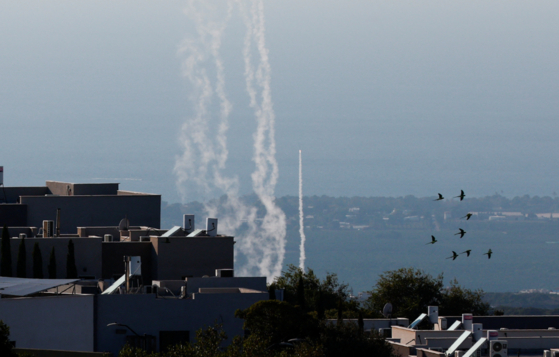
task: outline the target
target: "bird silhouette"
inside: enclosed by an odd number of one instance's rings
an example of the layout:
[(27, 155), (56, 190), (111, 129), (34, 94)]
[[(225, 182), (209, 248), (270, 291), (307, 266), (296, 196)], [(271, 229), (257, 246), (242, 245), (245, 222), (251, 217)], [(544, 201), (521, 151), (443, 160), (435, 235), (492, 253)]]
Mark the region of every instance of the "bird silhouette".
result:
[(460, 218), (463, 219), (461, 218), (466, 218), (466, 220), (469, 220), (473, 214), (472, 213), (468, 213), (464, 216)]
[(426, 245), (429, 244), (435, 244), (437, 241), (433, 235), (431, 235), (432, 239), (432, 241), (428, 243), (426, 243)]
[(492, 254), (493, 253), (491, 249), (489, 249), (488, 252), (483, 254), (484, 255), (488, 255), (488, 259), (490, 259)]
[(454, 251), (452, 251), (453, 255), (450, 257), (445, 258), (447, 259), (451, 259), (452, 257), (452, 260), (455, 260), (459, 255)]
[(459, 254), (463, 254), (466, 253), (467, 255), (467, 257), (469, 257), (471, 252), (471, 248), (470, 250), (467, 250)]
[(444, 198), (442, 194), (438, 193), (438, 195), (439, 197), (433, 201), (445, 200), (444, 199)]
[(460, 198), (460, 202), (461, 201), (464, 199), (465, 195), (464, 191), (462, 190), (461, 189), (461, 194), (458, 196), (452, 197), (455, 198)]
[(459, 229), (460, 232), (459, 232), (453, 235), (460, 235), (459, 239), (460, 238), (462, 238), (467, 232), (460, 228)]

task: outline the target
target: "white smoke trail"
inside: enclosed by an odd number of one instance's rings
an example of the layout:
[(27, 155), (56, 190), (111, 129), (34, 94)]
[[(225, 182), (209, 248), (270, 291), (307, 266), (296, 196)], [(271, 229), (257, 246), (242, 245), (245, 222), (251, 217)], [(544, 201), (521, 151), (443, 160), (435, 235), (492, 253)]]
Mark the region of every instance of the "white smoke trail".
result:
[[(180, 48), (180, 53), (186, 56), (183, 67), (183, 74), (194, 87), (192, 100), (195, 105), (194, 116), (185, 122), (181, 130), (180, 139), (184, 152), (177, 158), (174, 171), (177, 175), (177, 185), (184, 203), (186, 196), (185, 184), (192, 181), (208, 195), (219, 191), (226, 194), (227, 198), (224, 202), (207, 203), (205, 207), (209, 215), (220, 217), (220, 230), (229, 233), (236, 232), (244, 221), (249, 227), (238, 239), (240, 254), (246, 255), (247, 265), (240, 268), (240, 275), (258, 274), (272, 278), (281, 274), (285, 249), (285, 214), (275, 203), (274, 192), (278, 177), (278, 167), (275, 158), (274, 117), (270, 87), (270, 69), (264, 35), (264, 17), (262, 1), (251, 1), (248, 11), (244, 0), (236, 0), (247, 29), (243, 51), (246, 84), (251, 106), (255, 113), (257, 128), (254, 138), (254, 154), (255, 170), (252, 175), (253, 189), (264, 207), (264, 212), (259, 212), (256, 207), (249, 207), (239, 199), (239, 182), (237, 177), (228, 177), (223, 174), (228, 156), (227, 141), (228, 119), (232, 106), (226, 95), (223, 63), (219, 54), (222, 36), (232, 12), (232, 2), (228, 0), (226, 16), (220, 15), (218, 10), (224, 6), (211, 6), (210, 2), (191, 0), (188, 5), (186, 12), (195, 22), (198, 38), (185, 40)], [(212, 115), (210, 108), (215, 95), (219, 101), (220, 113), (217, 119), (215, 134), (211, 129), (216, 120)], [(254, 69), (251, 56), (253, 45), (258, 53), (258, 67)], [(211, 77), (206, 69), (209, 62), (215, 69), (215, 78)]]
[[(186, 197), (184, 185), (187, 181), (192, 180), (208, 194), (213, 190), (212, 184), (228, 191), (238, 190), (238, 184), (235, 178), (223, 178), (220, 171), (224, 169), (228, 156), (227, 143), (228, 117), (233, 107), (225, 94), (225, 83), (223, 71), (223, 64), (219, 54), (221, 43), (222, 34), (231, 16), (232, 8), (232, 3), (227, 1), (226, 14), (221, 16), (209, 2), (198, 2), (191, 0), (184, 12), (193, 19), (196, 26), (198, 39), (186, 39), (179, 48), (179, 52), (187, 57), (183, 63), (183, 74), (190, 82), (193, 88), (192, 101), (194, 105), (194, 116), (185, 122), (182, 127), (179, 138), (180, 142), (183, 147), (183, 154), (176, 158), (174, 170), (177, 176), (177, 186), (184, 202)], [(214, 93), (218, 96), (220, 108), (220, 113), (215, 124), (216, 132), (212, 132), (214, 121), (210, 109)], [(213, 62), (216, 74), (213, 81), (206, 69), (207, 62)], [(218, 19), (211, 19), (211, 15), (217, 15)]]
[[(245, 63), (245, 75), (247, 91), (250, 98), (250, 106), (254, 109), (257, 125), (257, 129), (254, 135), (254, 154), (253, 158), (256, 168), (252, 175), (253, 189), (264, 206), (265, 212), (261, 226), (257, 228), (255, 224), (256, 210), (251, 211), (249, 223), (250, 231), (246, 238), (242, 242), (241, 246), (248, 258), (248, 264), (242, 271), (248, 272), (256, 267), (260, 273), (269, 277), (279, 276), (281, 272), (285, 250), (286, 221), (284, 212), (276, 205), (274, 193), (278, 177), (278, 166), (275, 157), (275, 116), (271, 96), (271, 72), (265, 40), (265, 31), (263, 5), (262, 0), (252, 0), (248, 10), (242, 0), (238, 0), (245, 25), (247, 29), (244, 44), (243, 54)], [(252, 45), (254, 45), (259, 56), (256, 70), (252, 63)]]
[(299, 266), (304, 272), (305, 268), (305, 261), (306, 257), (305, 250), (305, 243), (306, 239), (304, 229), (304, 224), (303, 201), (303, 188), (302, 165), (302, 157), (301, 150), (299, 150), (299, 224), (300, 226), (299, 231), (301, 240), (300, 247), (300, 261)]

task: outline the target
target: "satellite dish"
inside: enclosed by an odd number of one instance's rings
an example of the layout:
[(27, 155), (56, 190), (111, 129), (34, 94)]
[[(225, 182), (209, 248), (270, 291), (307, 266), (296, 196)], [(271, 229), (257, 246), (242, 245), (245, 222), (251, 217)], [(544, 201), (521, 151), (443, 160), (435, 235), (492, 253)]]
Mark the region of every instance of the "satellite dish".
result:
[(129, 221), (126, 217), (120, 221), (119, 226), (119, 230), (124, 231), (122, 230), (127, 231), (129, 227)]
[(391, 317), (393, 308), (392, 304), (389, 302), (384, 305), (382, 313), (385, 318), (387, 318)]

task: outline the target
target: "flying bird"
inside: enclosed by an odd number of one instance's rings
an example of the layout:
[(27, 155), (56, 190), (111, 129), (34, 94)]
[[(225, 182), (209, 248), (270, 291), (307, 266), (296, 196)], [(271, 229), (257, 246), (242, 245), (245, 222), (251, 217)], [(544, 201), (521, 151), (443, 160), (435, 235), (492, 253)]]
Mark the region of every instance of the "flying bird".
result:
[(444, 198), (442, 194), (438, 193), (438, 197), (439, 195), (438, 199), (433, 200), (435, 201), (444, 200)]
[(467, 250), (459, 254), (463, 254), (466, 253), (467, 255), (467, 257), (469, 257), (471, 252), (471, 248), (470, 250)]
[(461, 218), (466, 218), (466, 220), (469, 220), (473, 215), (472, 213), (468, 213), (464, 216), (460, 218), (463, 219)]
[(460, 235), (459, 239), (460, 238), (462, 238), (467, 232), (460, 228), (459, 229), (460, 232), (459, 232), (453, 235)]
[(483, 254), (484, 255), (488, 255), (488, 259), (490, 259), (492, 254), (492, 250), (490, 249), (489, 248), (488, 252)]
[(464, 199), (465, 195), (464, 191), (462, 190), (461, 189), (461, 194), (458, 196), (452, 197), (455, 198), (460, 198), (460, 202), (461, 201)]
[(426, 245), (429, 244), (435, 244), (437, 241), (433, 235), (430, 237), (432, 237), (432, 241), (428, 243), (426, 243)]
[(460, 255), (458, 254), (454, 251), (452, 251), (453, 255), (450, 257), (445, 258), (447, 259), (451, 259), (451, 257), (453, 261), (454, 260)]

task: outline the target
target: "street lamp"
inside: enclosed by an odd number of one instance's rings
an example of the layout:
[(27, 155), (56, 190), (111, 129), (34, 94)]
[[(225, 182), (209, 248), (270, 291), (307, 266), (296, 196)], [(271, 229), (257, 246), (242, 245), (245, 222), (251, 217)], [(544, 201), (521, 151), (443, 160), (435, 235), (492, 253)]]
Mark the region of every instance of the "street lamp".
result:
[(112, 326), (120, 326), (128, 328), (130, 331), (140, 338), (145, 338), (134, 331), (134, 330), (127, 325), (119, 323), (114, 322), (112, 323), (107, 324), (107, 327)]

